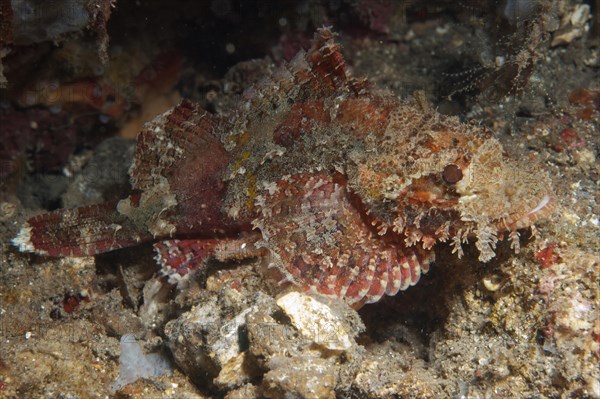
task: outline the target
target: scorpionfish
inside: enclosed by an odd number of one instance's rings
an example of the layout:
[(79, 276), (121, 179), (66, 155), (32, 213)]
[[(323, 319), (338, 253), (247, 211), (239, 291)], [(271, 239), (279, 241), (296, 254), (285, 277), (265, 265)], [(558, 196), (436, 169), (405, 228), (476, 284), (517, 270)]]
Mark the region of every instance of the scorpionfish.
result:
[(119, 201), (46, 213), (29, 219), (13, 241), (21, 250), (52, 256), (88, 256), (153, 240), (161, 270), (174, 285), (209, 258), (226, 260), (262, 257), (264, 266), (284, 285), (342, 299), (356, 308), (414, 285), (435, 259), (435, 244), (446, 241), (460, 257), (463, 253), (461, 245), (473, 240), (482, 262), (494, 258), (497, 241), (507, 236), (518, 253), (519, 231), (552, 212), (554, 202), (549, 176), (533, 163), (509, 159), (489, 129), (439, 114), (416, 96), (405, 101), (363, 79), (352, 78), (334, 33), (326, 27), (316, 32), (311, 48), (300, 53), (244, 92), (233, 111), (225, 115), (213, 115), (187, 100), (146, 124), (138, 136), (135, 156), (130, 171), (133, 195)]

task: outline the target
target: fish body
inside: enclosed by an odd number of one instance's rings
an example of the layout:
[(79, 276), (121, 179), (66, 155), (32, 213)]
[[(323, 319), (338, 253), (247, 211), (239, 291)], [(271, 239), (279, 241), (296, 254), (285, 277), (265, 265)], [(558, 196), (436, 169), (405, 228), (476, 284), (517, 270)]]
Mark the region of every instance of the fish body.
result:
[(533, 164), (509, 159), (489, 129), (439, 114), (420, 99), (404, 100), (351, 76), (334, 34), (325, 27), (316, 33), (312, 46), (244, 92), (236, 108), (225, 116), (216, 116), (187, 101), (149, 122), (138, 136), (136, 154), (130, 173), (134, 194), (122, 201), (43, 214), (29, 220), (14, 241), (22, 250), (57, 256), (80, 256), (91, 255), (154, 240), (158, 263), (173, 282), (178, 280), (210, 256), (222, 260), (262, 256), (281, 281), (311, 292), (342, 298), (355, 307), (378, 301), (383, 295), (392, 295), (415, 284), (435, 259), (434, 247), (439, 243), (450, 245), (461, 257), (463, 244), (473, 238), (482, 262), (492, 260), (497, 241), (507, 234), (518, 252), (518, 231), (550, 213), (555, 205), (548, 175)]

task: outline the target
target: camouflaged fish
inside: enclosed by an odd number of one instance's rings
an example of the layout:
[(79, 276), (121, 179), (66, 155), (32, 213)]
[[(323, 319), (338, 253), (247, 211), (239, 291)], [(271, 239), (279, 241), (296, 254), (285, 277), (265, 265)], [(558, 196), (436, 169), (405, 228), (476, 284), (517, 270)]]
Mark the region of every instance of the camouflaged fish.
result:
[(87, 256), (155, 240), (158, 261), (171, 282), (178, 282), (210, 257), (222, 260), (261, 257), (281, 282), (304, 290), (339, 297), (356, 307), (378, 301), (384, 294), (393, 295), (415, 284), (435, 259), (434, 246), (441, 241), (462, 256), (461, 245), (472, 239), (483, 262), (493, 259), (497, 241), (506, 234), (517, 252), (519, 247), (518, 231), (551, 212), (554, 201), (548, 176), (537, 166), (508, 159), (501, 145), (486, 128), (464, 123), (431, 110), (422, 100), (403, 100), (362, 80), (351, 77), (334, 35), (327, 27), (317, 31), (311, 48), (245, 91), (236, 109), (226, 116), (210, 114), (188, 100), (146, 124), (137, 141), (137, 149), (130, 173), (134, 194), (117, 202), (52, 212), (29, 219), (13, 242), (22, 250), (54, 256)]

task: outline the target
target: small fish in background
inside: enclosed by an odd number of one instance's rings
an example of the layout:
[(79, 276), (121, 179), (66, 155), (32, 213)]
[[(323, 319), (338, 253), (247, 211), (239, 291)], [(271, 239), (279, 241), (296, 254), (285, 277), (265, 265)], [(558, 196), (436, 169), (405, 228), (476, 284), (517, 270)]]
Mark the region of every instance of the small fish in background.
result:
[(519, 249), (519, 231), (547, 216), (556, 207), (550, 181), (543, 168), (528, 160), (510, 160), (489, 129), (439, 114), (418, 98), (405, 101), (350, 74), (334, 33), (326, 27), (317, 31), (310, 47), (245, 91), (237, 107), (225, 116), (214, 116), (187, 100), (146, 124), (138, 136), (136, 154), (130, 173), (134, 194), (120, 201), (42, 214), (27, 221), (13, 242), (23, 251), (52, 256), (88, 256), (155, 240), (156, 258), (171, 283), (178, 283), (210, 257), (223, 261), (265, 256), (269, 268), (282, 285), (291, 284), (303, 290), (341, 298), (356, 308), (377, 301), (384, 295), (393, 295), (417, 283), (435, 259), (435, 245), (451, 245), (458, 256), (463, 256), (462, 245), (473, 239), (483, 262), (493, 259), (497, 242), (507, 235), (516, 253)]

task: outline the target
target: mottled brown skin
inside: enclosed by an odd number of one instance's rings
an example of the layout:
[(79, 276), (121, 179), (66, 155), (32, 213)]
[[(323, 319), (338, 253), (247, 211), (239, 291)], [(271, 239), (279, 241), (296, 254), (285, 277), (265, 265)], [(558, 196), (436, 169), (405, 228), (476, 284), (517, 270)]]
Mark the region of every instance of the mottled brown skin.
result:
[(434, 112), (422, 101), (405, 101), (350, 76), (332, 31), (319, 29), (312, 47), (245, 92), (237, 108), (226, 118), (211, 115), (186, 101), (148, 124), (139, 136), (131, 177), (136, 194), (128, 199), (94, 208), (65, 210), (31, 219), (14, 241), (21, 249), (54, 255), (87, 255), (111, 250), (149, 240), (164, 240), (155, 245), (163, 271), (175, 282), (211, 255), (221, 260), (261, 255), (284, 283), (292, 283), (302, 289), (342, 298), (356, 307), (415, 285), (434, 259), (434, 244), (448, 241), (461, 256), (461, 244), (474, 237), (482, 262), (492, 258), (498, 237), (508, 232), (518, 250), (518, 230), (528, 226), (552, 210), (553, 200), (548, 177), (533, 166), (508, 160), (490, 131)]

